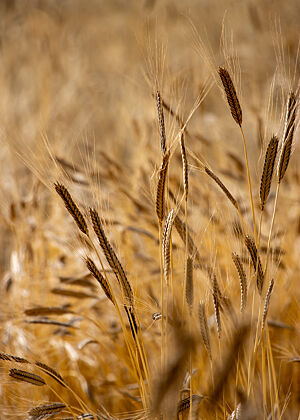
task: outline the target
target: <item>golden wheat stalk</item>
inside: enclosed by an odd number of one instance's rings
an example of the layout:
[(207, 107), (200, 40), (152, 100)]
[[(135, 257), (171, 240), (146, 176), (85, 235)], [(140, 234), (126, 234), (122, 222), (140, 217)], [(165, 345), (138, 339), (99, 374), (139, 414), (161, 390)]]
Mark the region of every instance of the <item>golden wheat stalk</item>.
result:
[(41, 386), (46, 385), (46, 383), (44, 379), (38, 375), (32, 373), (27, 371), (16, 369), (10, 369), (9, 374), (12, 378), (25, 382), (32, 384), (36, 386)]
[(81, 212), (78, 207), (75, 203), (66, 187), (64, 185), (57, 182), (57, 183), (53, 184), (55, 185), (55, 189), (58, 194), (62, 199), (64, 203), (66, 208), (73, 218), (77, 225), (80, 230), (81, 231), (86, 235), (88, 235), (88, 229), (87, 224)]
[(274, 280), (273, 278), (270, 282), (266, 295), (264, 306), (264, 309), (262, 319), (262, 330), (264, 329), (269, 307), (271, 295), (273, 288), (274, 284)]
[(263, 211), (266, 202), (270, 191), (273, 174), (278, 146), (278, 138), (273, 135), (269, 143), (265, 154), (265, 158), (263, 170), (261, 178), (260, 189), (261, 210)]
[(158, 115), (159, 127), (161, 143), (161, 149), (163, 156), (165, 155), (166, 151), (166, 137), (165, 128), (164, 117), (163, 106), (163, 102), (161, 98), (161, 95), (159, 91), (157, 91), (156, 94), (156, 98)]
[(157, 186), (156, 201), (156, 211), (157, 215), (160, 225), (162, 225), (164, 219), (165, 213), (165, 190), (167, 174), (170, 153), (166, 151), (166, 153), (163, 157), (163, 159), (161, 167), (159, 170), (159, 177)]
[(220, 67), (218, 72), (222, 82), (230, 109), (232, 115), (236, 123), (240, 126), (241, 126), (242, 122), (242, 112), (236, 91), (230, 75), (228, 71), (224, 68)]
[(257, 252), (257, 249), (254, 241), (249, 235), (245, 235), (245, 244), (249, 252), (252, 262), (255, 271), (257, 275), (257, 288), (260, 295), (262, 294), (263, 287), (264, 281), (264, 275), (260, 258)]
[(239, 277), (240, 282), (241, 298), (240, 311), (242, 312), (245, 310), (247, 302), (247, 286), (246, 273), (245, 273), (243, 265), (238, 254), (234, 253), (232, 253), (232, 258), (237, 270)]
[(98, 281), (107, 297), (113, 303), (114, 303), (110, 286), (104, 277), (100, 272), (91, 258), (87, 257), (86, 260), (86, 265), (89, 270), (97, 281)]
[(200, 330), (202, 339), (206, 350), (208, 354), (210, 359), (212, 359), (211, 347), (207, 319), (204, 302), (200, 302), (199, 304), (198, 311), (198, 315), (200, 323)]
[(285, 127), (282, 144), (277, 170), (278, 182), (279, 183), (281, 182), (284, 176), (288, 166), (290, 159), (295, 128), (297, 106), (296, 108), (296, 98), (294, 92), (291, 92), (287, 104), (285, 123)]

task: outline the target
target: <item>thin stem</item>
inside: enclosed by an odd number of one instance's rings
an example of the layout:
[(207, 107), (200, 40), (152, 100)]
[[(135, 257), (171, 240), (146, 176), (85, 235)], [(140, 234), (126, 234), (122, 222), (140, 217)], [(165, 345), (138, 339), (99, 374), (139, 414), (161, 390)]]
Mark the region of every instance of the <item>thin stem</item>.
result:
[(256, 224), (255, 213), (253, 197), (251, 182), (251, 179), (249, 165), (248, 156), (245, 138), (242, 126), (240, 126), (240, 128), (243, 140), (244, 150), (246, 163), (247, 171), (248, 182), (250, 199), (251, 203), (252, 215), (253, 220), (254, 234), (256, 246), (257, 246), (257, 237)]
[(264, 271), (264, 275), (265, 275), (267, 271), (269, 255), (270, 251), (270, 246), (273, 230), (275, 219), (276, 212), (277, 208), (278, 197), (279, 195), (280, 183), (277, 183), (274, 205), (272, 217), (270, 230), (269, 234), (267, 247), (266, 262)]

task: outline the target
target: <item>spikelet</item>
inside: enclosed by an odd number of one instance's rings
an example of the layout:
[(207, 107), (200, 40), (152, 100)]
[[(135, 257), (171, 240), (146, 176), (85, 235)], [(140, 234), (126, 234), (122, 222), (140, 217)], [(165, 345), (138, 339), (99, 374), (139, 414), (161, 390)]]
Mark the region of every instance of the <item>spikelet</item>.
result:
[(44, 418), (47, 418), (62, 411), (66, 406), (66, 405), (60, 402), (54, 402), (56, 403), (51, 403), (34, 407), (28, 412), (29, 416), (31, 416), (31, 420), (40, 420)]
[(204, 169), (207, 174), (213, 179), (222, 190), (237, 210), (238, 208), (239, 210), (238, 204), (236, 200), (227, 188), (222, 182), (209, 168), (205, 166)]
[(78, 207), (73, 200), (70, 194), (65, 186), (57, 182), (55, 186), (56, 191), (58, 194), (62, 199), (68, 211), (71, 215), (76, 223), (78, 227), (84, 234), (88, 235), (88, 229), (87, 224), (83, 216)]
[(42, 386), (47, 384), (46, 383), (44, 379), (38, 375), (34, 374), (33, 373), (17, 369), (10, 369), (9, 374), (12, 378), (25, 382), (38, 386)]
[(158, 90), (156, 93), (156, 98), (158, 114), (159, 128), (160, 132), (161, 146), (162, 155), (164, 156), (166, 152), (166, 142), (165, 125), (164, 120), (163, 105), (160, 93)]
[(90, 214), (94, 230), (97, 236), (100, 245), (106, 257), (107, 261), (112, 269), (120, 285), (122, 292), (123, 296), (125, 299), (124, 307), (127, 315), (132, 333), (134, 337), (138, 330), (138, 326), (134, 310), (134, 299), (132, 289), (124, 270), (121, 264), (109, 242), (104, 232), (101, 222), (100, 218), (96, 210), (90, 208)]
[(293, 136), (294, 136), (297, 106), (295, 94), (291, 91), (288, 101), (287, 106), (285, 123), (285, 127), (281, 149), (277, 168), (278, 184), (282, 181), (288, 166), (290, 158), (292, 148)]
[(220, 309), (220, 293), (219, 288), (217, 282), (216, 276), (214, 274), (212, 281), (213, 282), (212, 287), (212, 294), (214, 307), (215, 313), (215, 317), (218, 335), (219, 339), (221, 337), (221, 333), (222, 327), (221, 329)]
[(181, 154), (182, 159), (183, 175), (183, 180), (184, 190), (185, 200), (187, 200), (188, 194), (188, 189), (189, 185), (188, 180), (188, 166), (186, 152), (184, 139), (184, 135), (182, 132), (180, 140)]
[(275, 136), (273, 136), (269, 143), (266, 151), (264, 165), (262, 174), (261, 178), (260, 189), (261, 209), (263, 212), (266, 201), (269, 195), (275, 163), (277, 152), (279, 139)]
[[(185, 224), (177, 214), (174, 219), (174, 224), (177, 231), (180, 237), (184, 244), (185, 244), (186, 240), (186, 226)], [(189, 232), (188, 231), (187, 237), (188, 235), (188, 251), (189, 255), (193, 255), (195, 256), (195, 260), (200, 264), (201, 263), (200, 256), (199, 252)]]
[(46, 374), (55, 380), (61, 385), (65, 387), (66, 387), (65, 383), (61, 375), (56, 371), (54, 369), (43, 363), (36, 360), (35, 365)]
[[(177, 408), (177, 419), (179, 420), (179, 418), (180, 414), (190, 408), (190, 396), (186, 397), (188, 398), (183, 399), (178, 403)], [(194, 410), (197, 412), (198, 407), (200, 403), (203, 398), (202, 396), (195, 394), (193, 395), (192, 396), (192, 400), (193, 412)]]
[(260, 295), (262, 294), (263, 285), (264, 281), (264, 275), (260, 258), (257, 254), (257, 249), (254, 241), (250, 236), (246, 235), (245, 238), (245, 244), (248, 250), (251, 257), (252, 262), (255, 272), (257, 268), (257, 288)]
[(237, 270), (239, 276), (241, 293), (241, 301), (240, 310), (242, 313), (245, 309), (247, 302), (247, 284), (246, 275), (244, 270), (243, 265), (239, 257), (236, 253), (232, 253), (232, 258)]
[(193, 259), (190, 257), (187, 258), (186, 267), (186, 292), (185, 290), (186, 297), (186, 301), (189, 307), (190, 313), (192, 313), (193, 304), (194, 292), (193, 273)]
[(133, 293), (131, 287), (124, 270), (121, 264), (109, 242), (104, 232), (100, 218), (96, 210), (90, 208), (90, 213), (93, 226), (95, 232), (99, 241), (101, 247), (110, 266), (114, 272), (119, 283), (121, 287), (123, 293), (127, 301), (133, 306)]
[(236, 123), (240, 126), (242, 125), (242, 112), (235, 88), (231, 78), (228, 72), (225, 68), (220, 67), (219, 70), (219, 75), (221, 79), (224, 88), (231, 113)]
[(264, 308), (262, 320), (262, 330), (264, 329), (265, 325), (265, 323), (269, 307), (271, 294), (273, 289), (274, 283), (274, 279), (272, 279), (269, 285), (266, 296), (264, 306)]
[(0, 352), (0, 360), (8, 361), (13, 362), (24, 364), (30, 363), (27, 359), (20, 357)]
[(156, 211), (158, 219), (160, 224), (162, 224), (164, 219), (165, 213), (165, 191), (167, 172), (169, 161), (170, 152), (166, 152), (163, 158), (162, 164), (160, 169), (159, 170), (159, 177), (157, 186), (156, 203)]
[(163, 257), (163, 264), (164, 274), (166, 282), (168, 282), (170, 267), (170, 243), (172, 227), (174, 219), (174, 209), (172, 209), (169, 214), (167, 218), (165, 223), (162, 241)]
[(106, 280), (97, 268), (95, 264), (91, 259), (92, 258), (87, 257), (86, 259), (86, 263), (87, 267), (97, 281), (98, 281), (106, 295), (111, 302), (113, 302), (113, 300), (110, 286)]
[(198, 315), (200, 323), (200, 329), (203, 342), (210, 359), (212, 359), (211, 349), (209, 333), (205, 308), (205, 306), (204, 302), (200, 302), (199, 304), (198, 311)]

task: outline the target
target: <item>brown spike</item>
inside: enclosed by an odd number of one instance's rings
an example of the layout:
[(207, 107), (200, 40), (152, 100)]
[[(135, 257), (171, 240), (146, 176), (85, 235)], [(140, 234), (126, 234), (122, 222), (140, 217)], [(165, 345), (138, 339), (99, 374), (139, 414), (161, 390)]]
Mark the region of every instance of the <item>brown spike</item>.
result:
[(260, 188), (261, 210), (263, 211), (266, 202), (269, 195), (275, 163), (277, 152), (279, 139), (275, 136), (273, 136), (269, 143), (266, 151), (264, 165), (262, 174), (261, 179)]
[(30, 383), (37, 386), (41, 386), (46, 385), (46, 383), (44, 379), (38, 375), (34, 374), (33, 373), (17, 369), (11, 369), (9, 372), (9, 376), (10, 376), (15, 379), (25, 382)]
[(297, 104), (295, 94), (291, 92), (288, 100), (287, 107), (286, 115), (285, 128), (281, 150), (277, 169), (278, 183), (282, 181), (288, 166), (290, 158), (292, 147), (293, 138), (295, 129), (296, 113)]
[(167, 173), (170, 153), (168, 152), (164, 155), (161, 167), (159, 171), (159, 177), (157, 186), (156, 203), (156, 211), (158, 219), (160, 224), (162, 224), (164, 219), (165, 213), (165, 189)]
[(228, 72), (225, 68), (220, 67), (218, 72), (222, 82), (230, 109), (232, 115), (236, 123), (240, 126), (242, 125), (242, 112), (235, 88), (233, 83), (231, 77)]
[(78, 207), (73, 200), (69, 192), (65, 186), (64, 185), (57, 182), (55, 185), (55, 189), (58, 194), (62, 199), (64, 203), (66, 208), (73, 218), (76, 223), (78, 227), (84, 234), (88, 235), (88, 229), (87, 224), (83, 216)]
[(156, 96), (158, 115), (159, 125), (161, 144), (161, 149), (163, 156), (165, 155), (166, 151), (166, 138), (165, 129), (164, 116), (162, 102), (161, 96), (159, 91), (156, 92)]
[(243, 312), (246, 306), (247, 302), (247, 284), (246, 275), (241, 261), (239, 256), (235, 253), (232, 253), (232, 258), (238, 272), (240, 282), (241, 296), (241, 300), (240, 311)]
[(263, 286), (264, 280), (264, 275), (260, 258), (258, 255), (256, 246), (254, 241), (250, 236), (246, 235), (245, 238), (245, 243), (251, 257), (252, 262), (255, 272), (257, 268), (257, 285), (258, 291), (261, 296), (262, 293)]
[(88, 257), (86, 259), (86, 263), (87, 267), (90, 271), (96, 280), (98, 281), (106, 295), (111, 302), (113, 302), (113, 300), (110, 286), (106, 280), (97, 268), (93, 261)]

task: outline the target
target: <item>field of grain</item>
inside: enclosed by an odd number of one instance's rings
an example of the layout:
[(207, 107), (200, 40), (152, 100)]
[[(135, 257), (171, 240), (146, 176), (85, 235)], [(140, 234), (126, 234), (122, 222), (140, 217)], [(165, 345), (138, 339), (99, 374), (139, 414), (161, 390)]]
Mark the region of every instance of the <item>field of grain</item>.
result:
[(298, 420), (300, 409), (300, 301), (299, 282), (300, 268), (299, 63), (300, 1), (216, 0), (4, 0), (0, 2), (0, 190), (1, 267), (0, 278), (0, 420), (84, 419), (119, 420), (243, 419)]

